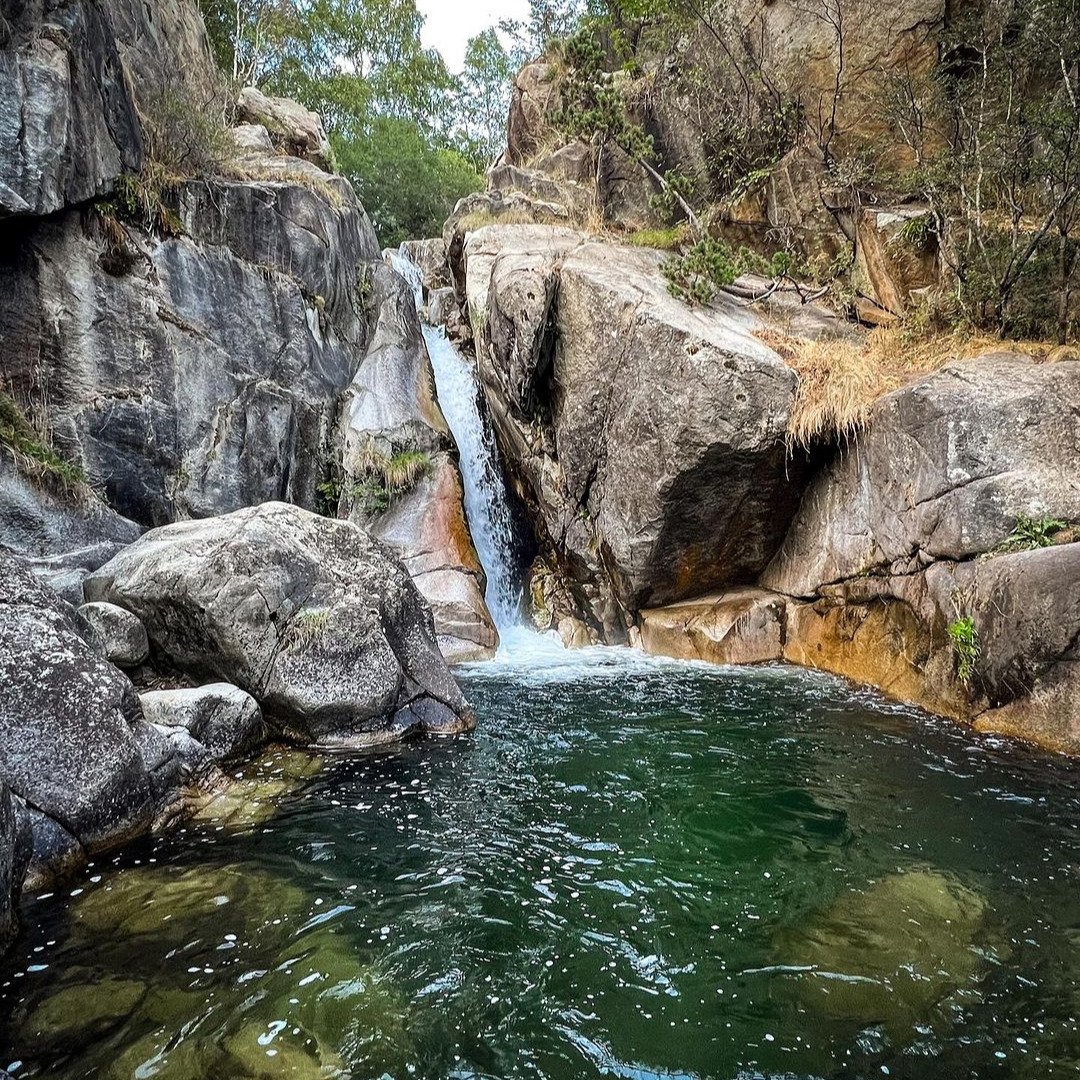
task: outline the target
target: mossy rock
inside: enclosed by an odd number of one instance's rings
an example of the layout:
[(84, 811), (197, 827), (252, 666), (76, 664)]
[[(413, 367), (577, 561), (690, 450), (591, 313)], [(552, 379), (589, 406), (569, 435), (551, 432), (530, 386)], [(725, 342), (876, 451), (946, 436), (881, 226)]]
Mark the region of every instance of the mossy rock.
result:
[(20, 1035), (33, 1045), (46, 1048), (58, 1048), (95, 1041), (120, 1025), (140, 1006), (147, 994), (147, 986), (143, 982), (112, 976), (108, 976), (62, 987), (39, 1002), (19, 1025)]
[(893, 1035), (930, 1020), (950, 1004), (979, 996), (979, 984), (988, 967), (987, 903), (979, 894), (945, 873), (920, 869), (886, 877), (863, 891), (845, 893), (802, 926), (785, 932), (778, 943), (779, 959), (785, 965), (809, 968), (797, 978), (797, 995), (810, 1012), (867, 1026), (881, 1024)]

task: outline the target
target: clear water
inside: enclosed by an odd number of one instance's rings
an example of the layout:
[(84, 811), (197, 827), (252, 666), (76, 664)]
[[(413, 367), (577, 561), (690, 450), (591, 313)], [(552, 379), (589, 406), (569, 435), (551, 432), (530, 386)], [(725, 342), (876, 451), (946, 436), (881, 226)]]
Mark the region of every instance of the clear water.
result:
[(596, 650), (476, 666), (462, 677), (481, 724), (472, 737), (419, 743), (328, 763), (263, 819), (248, 800), (234, 824), (196, 823), (97, 865), (67, 893), (29, 903), (26, 931), (0, 975), (0, 1060), (19, 1077), (193, 1080), (247, 1077), (752, 1078), (900, 1077), (923, 1080), (1074, 1077), (1080, 1068), (1080, 768), (929, 720), (834, 680), (780, 668), (736, 671), (650, 662), (629, 652)]
[[(423, 331), (435, 376), (438, 400), (459, 449), (459, 462), (463, 483), (466, 515), (479, 559), (487, 577), (486, 600), (496, 626), (501, 631), (513, 631), (519, 622), (522, 597), (520, 578), (513, 561), (513, 522), (494, 435), (484, 420), (479, 403), (480, 388), (474, 363), (463, 357), (448, 339), (443, 329), (424, 324)], [(418, 310), (423, 309), (423, 288), (420, 269), (401, 250), (390, 254), (392, 266), (413, 288)]]

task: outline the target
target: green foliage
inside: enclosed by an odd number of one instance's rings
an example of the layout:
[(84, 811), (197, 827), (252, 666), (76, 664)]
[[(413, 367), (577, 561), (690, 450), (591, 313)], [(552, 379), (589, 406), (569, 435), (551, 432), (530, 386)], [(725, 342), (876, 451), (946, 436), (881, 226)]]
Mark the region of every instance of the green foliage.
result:
[(688, 239), (688, 231), (684, 222), (666, 229), (640, 229), (626, 235), (624, 239), (628, 243), (634, 246), (666, 251), (678, 251)]
[(718, 288), (731, 284), (739, 275), (735, 256), (728, 243), (706, 236), (689, 248), (682, 256), (668, 260), (661, 269), (672, 295), (689, 303), (705, 305), (712, 300)]
[(777, 252), (769, 260), (745, 247), (734, 250), (725, 241), (706, 236), (695, 243), (680, 256), (667, 260), (661, 271), (673, 296), (690, 304), (706, 305), (711, 302), (718, 290), (732, 284), (738, 277), (748, 273), (757, 273), (767, 277), (780, 278), (790, 273), (794, 265), (792, 256), (784, 252)]
[(154, 232), (165, 238), (180, 236), (183, 231), (182, 224), (176, 214), (165, 202), (168, 185), (158, 170), (149, 170), (142, 175), (124, 174), (119, 177), (110, 196), (99, 200), (93, 206), (102, 217), (134, 226), (146, 232)]
[(17, 465), (33, 478), (56, 490), (69, 494), (79, 493), (86, 486), (86, 475), (81, 467), (62, 458), (33, 427), (15, 401), (7, 393), (0, 392), (0, 446), (6, 447), (13, 455)]
[(1013, 550), (1031, 550), (1053, 546), (1055, 536), (1067, 528), (1069, 523), (1059, 519), (1051, 518), (1034, 519), (1022, 514), (1017, 517), (1016, 525), (1007, 543)]
[(973, 620), (970, 616), (962, 616), (948, 626), (947, 631), (952, 646), (956, 664), (957, 676), (965, 686), (970, 685), (980, 653), (978, 633)]
[(483, 187), (483, 179), (472, 164), (459, 152), (435, 144), (413, 120), (378, 116), (371, 121), (367, 138), (359, 139), (334, 136), (340, 169), (354, 184), (383, 244), (394, 248), (404, 240), (441, 234), (442, 225), (460, 198)]
[(642, 126), (630, 118), (623, 92), (621, 74), (605, 70), (606, 52), (599, 38), (598, 23), (589, 20), (562, 44), (562, 56), (569, 70), (561, 90), (561, 105), (553, 119), (555, 125), (567, 139), (579, 138), (601, 144), (607, 141), (613, 142), (634, 160), (650, 162), (656, 157), (653, 142)]
[(346, 483), (339, 477), (334, 477), (317, 487), (322, 503), (322, 512), (328, 516), (335, 516), (343, 501), (368, 517), (377, 517), (389, 509), (394, 499), (411, 491), (431, 469), (431, 457), (427, 452), (410, 449), (385, 454), (372, 439), (359, 455), (357, 473), (351, 482)]
[(462, 74), (459, 80), (457, 107), (462, 152), (478, 170), (482, 171), (496, 159), (505, 145), (506, 125), (515, 66), (494, 29), (488, 29), (467, 42)]

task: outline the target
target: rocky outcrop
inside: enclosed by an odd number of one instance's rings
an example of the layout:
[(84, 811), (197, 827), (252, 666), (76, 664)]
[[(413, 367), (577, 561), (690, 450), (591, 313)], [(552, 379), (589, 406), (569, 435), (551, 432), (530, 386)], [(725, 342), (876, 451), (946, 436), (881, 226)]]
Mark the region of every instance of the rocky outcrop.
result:
[(472, 541), (464, 515), (462, 481), (457, 467), (447, 455), (438, 455), (414, 489), (398, 499), (372, 527), (372, 533), (389, 546), (402, 561), (422, 595), (431, 606), (439, 649), (450, 664), (491, 658), (498, 645), (498, 635), (485, 601), (485, 576)]
[(186, 96), (193, 107), (209, 105), (217, 86), (203, 25), (196, 9), (184, 0), (159, 0), (152, 6), (137, 0), (111, 0), (106, 4), (85, 0), (63, 3), (52, 0), (2, 0), (0, 11), (6, 38), (0, 43), (0, 215), (46, 215), (107, 193), (120, 175), (139, 171), (145, 155), (140, 109), (148, 111), (163, 92)]
[(456, 662), (491, 657), (498, 638), (484, 599), (484, 578), (465, 518), (462, 483), (449, 427), (436, 398), (435, 380), (429, 349), (416, 311), (417, 291), (387, 264), (378, 266), (371, 278), (373, 325), (370, 347), (346, 395), (341, 422), (341, 482), (336, 501), (337, 513), (371, 530), (401, 558), (433, 611), (439, 645), (447, 659)]
[(938, 560), (960, 561), (993, 551), (1008, 539), (1020, 517), (1080, 520), (1080, 479), (1076, 468), (1080, 453), (1076, 404), (1080, 397), (1080, 363), (1040, 365), (1019, 354), (1000, 353), (949, 366), (885, 398), (876, 407), (869, 426), (811, 484), (780, 551), (761, 579), (766, 587), (797, 596), (814, 596), (821, 586), (873, 572), (910, 573)]
[(0, 779), (29, 809), (34, 850), (32, 875), (59, 861), (68, 862), (116, 845), (146, 830), (175, 795), (180, 770), (163, 737), (144, 722), (132, 683), (86, 640), (86, 625), (21, 566), (14, 557), (0, 552), (0, 678), (5, 688), (0, 704)]
[(321, 119), (318, 115), (289, 99), (265, 95), (255, 87), (245, 87), (240, 93), (237, 102), (237, 120), (242, 124), (261, 126), (268, 134), (272, 144), (289, 156), (305, 159), (323, 169), (332, 169), (333, 153)]
[(622, 641), (636, 611), (687, 597), (702, 590), (752, 581), (772, 557), (797, 503), (802, 467), (787, 454), (785, 439), (797, 378), (781, 359), (752, 334), (762, 324), (748, 308), (730, 299), (698, 311), (672, 298), (664, 286), (658, 253), (613, 246), (565, 229), (521, 226), (484, 228), (469, 236), (464, 253), (467, 303), (476, 337), (479, 366), (503, 457), (522, 497), (534, 512), (544, 547), (553, 555), (599, 637)]
[[(11, 300), (0, 312), (0, 347), (7, 358), (5, 372), (17, 399), (46, 402), (54, 440), (122, 516), (146, 525), (217, 513), (277, 497), (315, 507), (334, 427), (338, 398), (356, 370), (366, 331), (360, 287), (364, 261), (378, 255), (369, 223), (346, 184), (335, 182), (337, 207), (322, 193), (289, 181), (240, 184), (214, 181), (183, 186), (176, 199), (184, 234), (163, 238), (114, 221), (107, 228), (74, 212), (37, 225), (0, 257), (0, 283)], [(245, 319), (235, 319), (236, 297), (243, 296)], [(123, 273), (110, 261), (123, 248)]]
[(1080, 549), (1075, 529), (1057, 529), (1040, 523), (1080, 521), (1078, 414), (1080, 363), (1037, 364), (1017, 354), (993, 354), (948, 367), (881, 400), (865, 430), (812, 480), (781, 549), (759, 580), (767, 589), (726, 594), (640, 613), (642, 643), (650, 652), (722, 662), (755, 662), (778, 659), (835, 673), (880, 688), (891, 696), (992, 731), (1025, 738), (1055, 749), (1080, 752)]
[(322, 746), (360, 745), (417, 731), (456, 732), (469, 729), (472, 722), (462, 695), (438, 651), (430, 612), (404, 570), (382, 545), (351, 523), (326, 519), (288, 505), (272, 503), (215, 519), (182, 523), (151, 531), (86, 581), (87, 596), (120, 605), (142, 618), (154, 649), (180, 670), (198, 678), (223, 679), (243, 688), (259, 702), (270, 725), (292, 740)]

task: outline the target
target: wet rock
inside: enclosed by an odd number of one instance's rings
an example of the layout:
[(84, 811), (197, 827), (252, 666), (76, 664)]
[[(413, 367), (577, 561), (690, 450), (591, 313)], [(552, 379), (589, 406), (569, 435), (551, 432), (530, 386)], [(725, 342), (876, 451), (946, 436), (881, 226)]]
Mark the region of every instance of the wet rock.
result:
[(783, 657), (787, 599), (764, 590), (747, 588), (642, 611), (639, 620), (642, 647), (647, 652), (679, 659), (700, 660), (718, 664), (748, 664), (778, 661)]
[(20, 802), (12, 797), (11, 790), (0, 780), (0, 956), (4, 952), (14, 937), (18, 927), (18, 903), (25, 871), (27, 854), (25, 833), (26, 829), (25, 812)]
[(779, 963), (810, 969), (797, 976), (797, 993), (804, 1006), (827, 1016), (868, 1025), (879, 1024), (888, 1032), (902, 1039), (915, 1024), (932, 1022), (947, 1005), (978, 1000), (980, 982), (993, 957), (984, 898), (952, 877), (938, 871), (918, 869), (886, 877), (863, 891), (844, 893), (828, 907), (781, 937), (777, 950)]
[(484, 598), (485, 576), (474, 548), (465, 518), (461, 477), (453, 460), (440, 454), (414, 489), (396, 501), (372, 526), (372, 532), (398, 554), (423, 597), (431, 605), (439, 648), (450, 664), (491, 658), (497, 647), (499, 638)]
[(149, 658), (149, 644), (145, 628), (137, 617), (122, 608), (107, 603), (89, 603), (79, 607), (78, 612), (89, 625), (95, 642), (110, 662), (121, 668), (130, 669), (142, 664)]
[(32, 850), (22, 887), (28, 891), (36, 891), (55, 885), (87, 864), (87, 853), (77, 839), (57, 822), (39, 811), (31, 808), (26, 812), (31, 835)]
[(182, 523), (149, 532), (86, 582), (88, 595), (124, 606), (142, 618), (154, 646), (178, 668), (198, 677), (217, 677), (242, 687), (259, 701), (269, 722), (293, 739), (320, 745), (354, 745), (390, 736), (396, 710), (428, 696), (449, 708), (437, 730), (461, 732), (473, 724), (462, 695), (437, 649), (430, 613), (405, 571), (383, 546), (351, 523), (326, 519), (285, 504), (271, 503), (216, 519)]
[(145, 719), (150, 723), (168, 728), (184, 728), (211, 757), (216, 762), (229, 760), (249, 752), (264, 739), (266, 731), (260, 707), (253, 697), (237, 687), (224, 683), (215, 683), (196, 688), (152, 691), (141, 694), (140, 699)]

